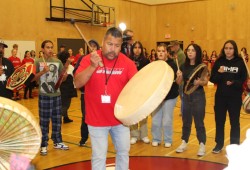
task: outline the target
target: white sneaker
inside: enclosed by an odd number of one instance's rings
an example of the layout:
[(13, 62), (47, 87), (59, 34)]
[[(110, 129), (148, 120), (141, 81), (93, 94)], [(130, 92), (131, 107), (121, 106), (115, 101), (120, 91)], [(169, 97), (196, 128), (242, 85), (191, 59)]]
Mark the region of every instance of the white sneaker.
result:
[(147, 144), (151, 143), (150, 142), (149, 138), (148, 137), (144, 137), (143, 139), (142, 137), (142, 141)]
[(164, 147), (169, 148), (173, 145), (170, 143), (165, 143)]
[(201, 141), (200, 145), (197, 155), (200, 156), (204, 156), (205, 154), (205, 146)]
[(68, 146), (63, 143), (55, 143), (54, 146), (55, 149), (67, 150), (70, 148)]
[(41, 147), (40, 154), (40, 155), (44, 156), (47, 155), (47, 147)]
[(182, 139), (182, 143), (176, 150), (177, 153), (181, 153), (184, 152), (187, 148), (187, 144), (184, 139), (183, 141)]
[(132, 137), (130, 141), (130, 145), (131, 143), (132, 145), (136, 143), (137, 142), (137, 138), (133, 137)]
[(160, 144), (159, 143), (154, 141), (153, 143), (152, 141), (152, 146), (156, 147)]

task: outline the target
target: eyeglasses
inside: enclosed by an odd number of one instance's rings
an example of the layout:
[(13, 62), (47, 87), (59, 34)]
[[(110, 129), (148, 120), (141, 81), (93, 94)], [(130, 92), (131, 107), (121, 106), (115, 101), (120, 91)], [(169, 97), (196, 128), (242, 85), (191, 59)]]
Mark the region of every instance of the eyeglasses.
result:
[(195, 52), (195, 49), (187, 49), (187, 52)]
[(231, 47), (225, 47), (224, 50), (233, 50), (235, 48)]

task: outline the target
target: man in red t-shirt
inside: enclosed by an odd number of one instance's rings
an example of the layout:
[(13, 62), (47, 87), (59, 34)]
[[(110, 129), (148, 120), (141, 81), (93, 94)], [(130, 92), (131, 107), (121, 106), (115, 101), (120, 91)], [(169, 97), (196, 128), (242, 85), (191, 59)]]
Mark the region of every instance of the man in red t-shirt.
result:
[[(105, 169), (106, 165), (106, 156), (108, 145), (108, 132), (111, 136), (116, 150), (116, 169), (125, 170), (129, 168), (130, 133), (129, 127), (122, 125), (120, 121), (115, 118), (114, 113), (114, 105), (122, 89), (138, 70), (133, 62), (133, 61), (120, 52), (122, 41), (122, 34), (118, 28), (112, 27), (105, 34), (102, 46), (102, 50), (94, 51), (83, 58), (75, 74), (75, 84), (78, 89), (83, 86), (85, 87), (86, 121), (88, 125), (92, 148), (92, 170), (96, 170)], [(100, 62), (103, 62), (104, 67), (100, 67)]]

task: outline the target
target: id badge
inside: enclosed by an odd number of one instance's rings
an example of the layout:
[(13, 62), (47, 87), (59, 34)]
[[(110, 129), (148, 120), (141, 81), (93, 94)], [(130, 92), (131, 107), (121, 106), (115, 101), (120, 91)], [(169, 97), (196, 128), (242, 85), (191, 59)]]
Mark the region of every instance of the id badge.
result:
[(101, 99), (102, 103), (111, 103), (111, 96), (109, 95), (101, 95)]

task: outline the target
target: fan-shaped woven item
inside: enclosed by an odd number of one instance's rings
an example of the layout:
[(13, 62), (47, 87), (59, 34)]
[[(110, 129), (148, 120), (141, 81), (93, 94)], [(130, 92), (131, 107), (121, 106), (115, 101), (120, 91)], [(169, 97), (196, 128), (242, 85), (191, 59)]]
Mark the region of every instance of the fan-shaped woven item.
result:
[(18, 103), (8, 99), (0, 97), (0, 170), (10, 169), (10, 158), (11, 154), (19, 154), (24, 156), (30, 159), (33, 159), (39, 151), (41, 143), (41, 133), (40, 128), (35, 118), (29, 110), (25, 107)]

